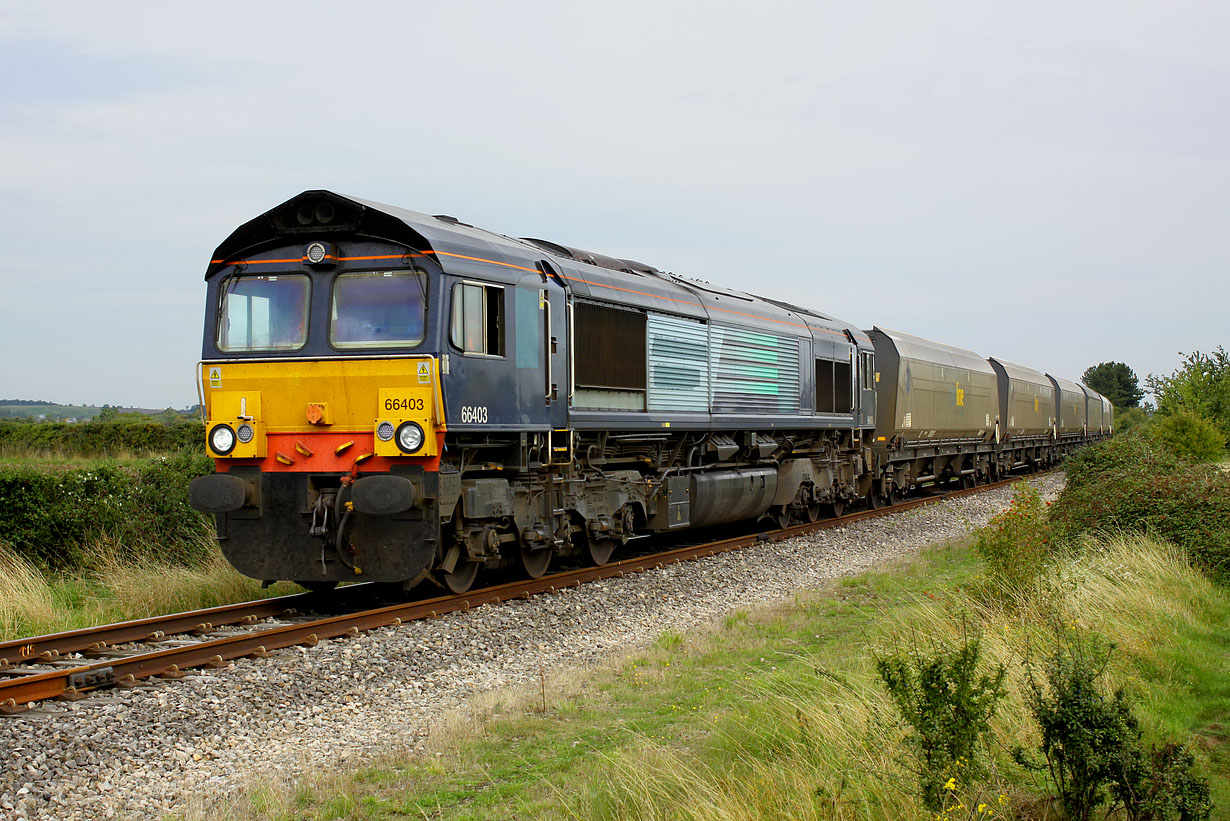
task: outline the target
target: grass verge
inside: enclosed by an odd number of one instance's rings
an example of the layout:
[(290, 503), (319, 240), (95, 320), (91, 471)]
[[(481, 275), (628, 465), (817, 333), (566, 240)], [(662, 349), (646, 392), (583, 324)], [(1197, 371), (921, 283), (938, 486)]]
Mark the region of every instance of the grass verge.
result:
[(148, 559), (133, 559), (129, 552), (107, 543), (96, 543), (83, 553), (91, 558), (87, 567), (56, 573), (42, 570), (0, 542), (0, 640), (7, 640), (266, 597), (300, 591), (297, 586), (284, 583), (262, 590), (258, 582), (241, 575), (227, 563), (214, 543), (202, 535), (201, 562), (190, 565), (163, 563)]
[(1175, 548), (1141, 537), (1091, 542), (1079, 558), (1062, 563), (1037, 590), (1010, 603), (985, 594), (981, 565), (966, 544), (937, 547), (890, 571), (847, 579), (776, 608), (732, 614), (709, 632), (663, 634), (655, 646), (594, 673), (546, 675), (537, 689), (489, 695), (437, 727), (426, 755), (393, 757), (361, 770), (290, 785), (262, 787), (239, 798), (229, 812), (232, 818), (531, 818), (641, 819), (924, 818), (901, 742), (905, 733), (874, 672), (874, 655), (905, 644), (951, 646), (972, 628), (982, 634), (985, 662), (1009, 665), (1008, 698), (992, 721), (989, 775), (974, 784), (954, 773), (953, 808), (945, 817), (1056, 817), (1039, 777), (1012, 762), (1010, 747), (1038, 743), (1025, 707), (1023, 659), (1043, 656), (1054, 644), (1054, 628), (1095, 631), (1118, 643), (1109, 671), (1110, 685), (1126, 687), (1141, 718), (1146, 741), (1183, 740), (1213, 786), (1214, 818), (1230, 818), (1230, 634), (1230, 592), (1209, 582)]

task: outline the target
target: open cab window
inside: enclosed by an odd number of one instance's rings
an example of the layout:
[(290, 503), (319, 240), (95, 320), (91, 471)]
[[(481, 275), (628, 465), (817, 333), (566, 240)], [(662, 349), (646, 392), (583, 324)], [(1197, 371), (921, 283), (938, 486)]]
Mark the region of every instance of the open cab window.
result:
[(427, 279), (424, 271), (404, 271), (349, 272), (338, 275), (334, 281), (330, 329), (330, 343), (337, 349), (408, 347), (418, 346), (424, 339)]
[(269, 276), (236, 276), (224, 282), (217, 341), (218, 348), (224, 352), (287, 351), (299, 349), (306, 343), (310, 286), (309, 278), (304, 275), (273, 275)]
[(468, 354), (495, 356), (504, 356), (504, 289), (499, 286), (462, 282), (453, 286), (450, 339), (453, 345)]

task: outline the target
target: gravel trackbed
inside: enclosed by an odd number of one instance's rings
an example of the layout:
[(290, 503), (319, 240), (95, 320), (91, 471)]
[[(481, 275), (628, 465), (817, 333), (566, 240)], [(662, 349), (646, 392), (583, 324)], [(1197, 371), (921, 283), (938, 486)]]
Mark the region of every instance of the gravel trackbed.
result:
[[(421, 747), (432, 722), (476, 693), (538, 681), (541, 670), (582, 666), (647, 645), (662, 633), (714, 622), (731, 610), (782, 601), (795, 591), (874, 568), (926, 546), (962, 536), (1008, 505), (1012, 489), (1003, 488), (792, 539), (584, 586), (528, 600), (516, 600), (302, 648), (285, 649), (266, 659), (241, 659), (224, 668), (75, 702), (48, 702), (27, 713), (0, 718), (0, 819), (158, 818), (188, 803), (225, 806), (248, 785), (318, 769), (329, 771)], [(1035, 479), (1048, 499), (1062, 487), (1062, 473)]]

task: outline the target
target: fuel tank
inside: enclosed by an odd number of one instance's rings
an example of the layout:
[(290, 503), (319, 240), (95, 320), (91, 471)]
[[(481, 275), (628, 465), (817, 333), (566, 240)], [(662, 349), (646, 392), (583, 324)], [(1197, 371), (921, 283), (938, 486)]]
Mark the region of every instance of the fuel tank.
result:
[(718, 524), (756, 518), (768, 510), (776, 493), (778, 482), (778, 472), (776, 467), (761, 467), (738, 470), (731, 470), (692, 474), (690, 488), (690, 525), (694, 527)]

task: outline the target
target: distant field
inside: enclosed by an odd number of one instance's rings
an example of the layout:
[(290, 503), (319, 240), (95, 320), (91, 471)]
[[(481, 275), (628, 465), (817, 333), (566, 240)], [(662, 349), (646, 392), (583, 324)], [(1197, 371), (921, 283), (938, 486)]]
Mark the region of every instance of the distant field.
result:
[(49, 419), (60, 419), (75, 418), (81, 420), (88, 420), (97, 417), (101, 411), (101, 407), (68, 406), (55, 404), (21, 405), (0, 404), (0, 418), (21, 418), (45, 416)]
[[(19, 419), (44, 417), (49, 421), (61, 421), (71, 419), (82, 421), (94, 420), (105, 410), (113, 410), (119, 414), (127, 414), (131, 413), (149, 416), (154, 416), (166, 413), (168, 409), (158, 409), (131, 407), (116, 407), (63, 405), (54, 403), (27, 403), (20, 400), (0, 401), (0, 419), (13, 418)], [(179, 409), (172, 412), (182, 416), (186, 411)]]

